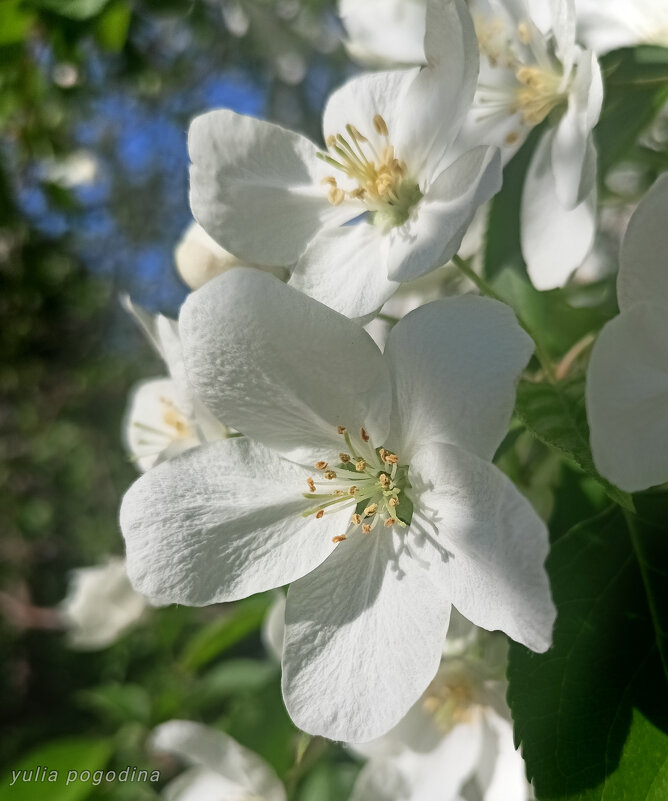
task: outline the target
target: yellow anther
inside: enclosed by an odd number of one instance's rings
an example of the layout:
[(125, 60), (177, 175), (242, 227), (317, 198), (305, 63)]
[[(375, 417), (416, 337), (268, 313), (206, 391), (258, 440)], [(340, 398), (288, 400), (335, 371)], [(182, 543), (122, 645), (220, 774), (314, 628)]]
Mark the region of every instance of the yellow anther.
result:
[(324, 474), (325, 479), (330, 480), (335, 479), (337, 476), (336, 472), (332, 470), (326, 470)]
[(340, 461), (345, 464), (351, 461), (351, 456), (345, 453), (340, 453), (339, 456)]
[(344, 426), (338, 426), (337, 429), (338, 434), (341, 435), (345, 434), (346, 430), (346, 427)]
[(372, 531), (371, 525), (367, 524), (363, 524), (365, 525), (362, 525), (362, 529), (363, 533), (368, 534)]
[(363, 472), (366, 468), (367, 463), (364, 459), (360, 459), (356, 461), (355, 466), (357, 472)]
[(385, 528), (389, 528), (391, 527), (396, 523), (396, 519), (394, 518), (387, 518), (384, 523)]
[(318, 470), (325, 470), (328, 466), (326, 461), (320, 461), (316, 462), (315, 467)]
[(532, 37), (531, 34), (531, 28), (527, 22), (520, 22), (517, 27), (518, 38), (522, 44), (527, 45), (530, 43)]
[(316, 519), (321, 519), (324, 515), (324, 510), (320, 509), (315, 515)]
[(349, 495), (353, 496), (357, 493), (358, 489), (358, 487), (354, 485), (349, 488), (348, 493)]
[(395, 507), (399, 506), (399, 502), (398, 498), (394, 497), (391, 497), (388, 502), (390, 506)]
[(331, 135), (326, 138), (326, 144), (328, 148), (332, 148), (336, 147), (337, 143), (337, 138), (335, 135)]
[(384, 451), (383, 448), (384, 454), (381, 450), (381, 457), (385, 463), (393, 465), (398, 463), (399, 460), (397, 455), (388, 451)]
[(369, 442), (370, 438), (370, 437), (364, 428), (362, 428), (361, 431), (361, 436), (364, 442)]
[(342, 204), (345, 199), (345, 193), (342, 189), (332, 186), (328, 194), (328, 199), (331, 205), (337, 206)]
[(359, 526), (362, 521), (362, 517), (358, 514), (357, 513), (352, 516), (351, 521), (354, 524)]
[(307, 479), (307, 484), (309, 488), (309, 489), (313, 494), (316, 490), (316, 486), (314, 481), (311, 477)]
[(381, 473), (378, 477), (379, 482), (384, 489), (390, 488), (391, 481), (390, 477), (385, 473)]
[(365, 517), (369, 517), (375, 515), (378, 509), (378, 505), (375, 503), (373, 503), (366, 507), (364, 511), (364, 515)]
[(347, 539), (346, 535), (339, 535), (332, 538), (332, 542), (336, 544), (337, 544), (346, 540)]
[(373, 119), (374, 128), (378, 134), (387, 137), (389, 133), (388, 127), (384, 119), (380, 114), (376, 114)]
[(323, 178), (321, 182), (321, 184), (325, 185), (329, 185), (335, 187), (337, 186), (337, 179), (332, 176), (328, 176), (324, 178)]

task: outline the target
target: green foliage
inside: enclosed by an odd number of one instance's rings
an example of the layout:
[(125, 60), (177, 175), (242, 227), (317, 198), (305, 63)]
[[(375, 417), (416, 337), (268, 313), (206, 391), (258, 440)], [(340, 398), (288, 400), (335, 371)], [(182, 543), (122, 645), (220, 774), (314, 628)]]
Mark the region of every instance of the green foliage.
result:
[(585, 399), (585, 379), (583, 375), (578, 376), (553, 383), (545, 381), (537, 382), (523, 380), (518, 386), (516, 406), (516, 413), (524, 425), (543, 443), (558, 450), (588, 475), (598, 481), (613, 501), (628, 509), (633, 510), (632, 499), (611, 484), (599, 474), (594, 465), (589, 443), (589, 431), (586, 414)]
[[(664, 497), (651, 511), (652, 519), (632, 517), (616, 508), (577, 526), (554, 545), (546, 563), (558, 612), (553, 648), (545, 654), (533, 654), (517, 644), (511, 644), (509, 672), (509, 698), (515, 724), (515, 731), (540, 801), (625, 801), (638, 799), (658, 801), (668, 796), (668, 687), (659, 649), (668, 627), (668, 608), (656, 599), (665, 597), (665, 578), (668, 562), (665, 534), (666, 501)], [(652, 547), (654, 575), (648, 574), (639, 547)]]
[(67, 18), (75, 20), (85, 20), (96, 16), (109, 4), (110, 0), (30, 0), (31, 4), (40, 9), (46, 10)]
[[(28, 772), (46, 768), (48, 772), (57, 771), (57, 781), (23, 781), (19, 778), (12, 787), (12, 773), (6, 774), (0, 786), (0, 798), (16, 801), (34, 801), (37, 795), (41, 801), (81, 801), (91, 795), (95, 788), (91, 781), (72, 781), (67, 785), (68, 773), (75, 771), (79, 774), (84, 771), (94, 772), (105, 767), (112, 752), (111, 741), (82, 738), (65, 738), (44, 744), (30, 752), (11, 768), (12, 771)], [(43, 770), (38, 775), (43, 776)]]

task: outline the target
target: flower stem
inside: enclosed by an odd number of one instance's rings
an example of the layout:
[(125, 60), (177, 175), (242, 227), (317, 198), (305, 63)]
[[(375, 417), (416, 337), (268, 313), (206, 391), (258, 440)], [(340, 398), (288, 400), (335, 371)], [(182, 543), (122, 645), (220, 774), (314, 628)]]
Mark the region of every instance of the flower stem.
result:
[(546, 376), (551, 383), (556, 383), (557, 378), (552, 361), (538, 338), (516, 309), (493, 288), (485, 279), (480, 276), (459, 256), (455, 255), (452, 260), (459, 270), (480, 290), (481, 294), (510, 306), (514, 311), (520, 325), (534, 341), (536, 351), (536, 356)]

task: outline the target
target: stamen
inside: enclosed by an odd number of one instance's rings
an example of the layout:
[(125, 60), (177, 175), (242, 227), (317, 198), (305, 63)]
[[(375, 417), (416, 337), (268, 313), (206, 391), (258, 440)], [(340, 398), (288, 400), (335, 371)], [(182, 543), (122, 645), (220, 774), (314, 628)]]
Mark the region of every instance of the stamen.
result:
[(363, 472), (366, 468), (367, 464), (365, 460), (364, 459), (360, 459), (356, 461), (355, 466), (357, 472)]
[(370, 505), (364, 510), (364, 515), (365, 517), (369, 517), (376, 514), (376, 513), (378, 509), (378, 504), (374, 503)]
[(309, 489), (313, 494), (316, 490), (316, 486), (315, 483), (313, 479), (309, 477), (307, 480), (307, 484), (309, 488)]
[(361, 436), (364, 442), (369, 442), (370, 438), (368, 434), (364, 428), (362, 428), (361, 431)]
[(365, 524), (363, 526), (362, 524), (362, 529), (363, 533), (368, 534), (370, 533), (372, 529), (371, 525)]
[(357, 513), (352, 516), (351, 521), (352, 523), (356, 525), (360, 525), (362, 521), (362, 517), (358, 514)]
[(346, 430), (346, 427), (344, 426), (338, 426), (337, 429), (339, 435), (341, 435), (345, 434)]
[(346, 540), (347, 539), (346, 535), (339, 535), (332, 538), (332, 543), (337, 544)]
[(320, 461), (316, 462), (315, 467), (318, 470), (325, 470), (328, 466), (327, 462), (323, 461)]
[(320, 509), (315, 515), (316, 519), (321, 519), (324, 515), (324, 510)]
[(387, 124), (382, 116), (378, 114), (376, 114), (373, 119), (374, 128), (378, 134), (386, 137), (389, 136), (389, 132)]
[(387, 529), (391, 527), (397, 522), (395, 518), (389, 518), (385, 520), (384, 525)]
[(345, 464), (350, 462), (351, 460), (351, 456), (346, 453), (340, 453), (339, 456), (340, 461)]
[(333, 480), (337, 477), (337, 473), (335, 471), (331, 470), (327, 470), (324, 474), (325, 479), (329, 480)]

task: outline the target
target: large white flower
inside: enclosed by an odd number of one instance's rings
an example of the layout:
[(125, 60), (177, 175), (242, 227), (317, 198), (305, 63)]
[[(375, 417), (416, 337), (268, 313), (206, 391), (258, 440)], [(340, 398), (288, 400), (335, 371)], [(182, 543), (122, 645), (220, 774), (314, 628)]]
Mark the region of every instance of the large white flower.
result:
[(562, 285), (586, 257), (594, 242), (596, 202), (596, 154), (592, 133), (600, 115), (603, 91), (599, 65), (593, 53), (581, 49), (575, 42), (575, 12), (573, 0), (552, 0), (539, 6), (542, 29), (531, 14), (535, 5), (521, 0), (473, 0), (471, 6), (481, 53), (479, 86), (471, 113), (460, 135), (460, 147), (465, 148), (482, 143), (499, 145), (506, 161), (514, 154), (532, 129), (547, 119), (551, 124), (539, 140), (525, 179), (521, 211), (521, 243), (530, 276), (538, 289), (548, 289)]
[(162, 315), (152, 315), (132, 302), (126, 295), (122, 300), (124, 307), (135, 319), (158, 354), (164, 360), (169, 372), (169, 377), (153, 378), (139, 382), (131, 390), (123, 422), (123, 438), (127, 450), (140, 471), (144, 472), (157, 464), (197, 445), (227, 436), (227, 429), (206, 408), (196, 396), (187, 379), (176, 322)]
[(578, 30), (581, 37), (588, 47), (600, 54), (619, 48), (644, 44), (668, 46), (668, 4), (663, 0), (604, 0), (577, 0)]
[(285, 704), (297, 725), (308, 732), (351, 741), (374, 738), (393, 726), (417, 699), (436, 673), (452, 603), (476, 625), (501, 630), (537, 651), (549, 647), (554, 612), (543, 564), (548, 548), (546, 529), (529, 504), (490, 460), (504, 436), (513, 406), (516, 379), (531, 355), (532, 344), (506, 305), (472, 296), (437, 301), (410, 314), (392, 330), (384, 355), (358, 325), (264, 273), (244, 269), (227, 272), (189, 297), (180, 316), (180, 330), (189, 376), (201, 399), (246, 436), (196, 448), (146, 473), (126, 494), (120, 515), (133, 585), (153, 598), (193, 605), (230, 601), (292, 582), (287, 602), (283, 672)]
[(527, 801), (530, 795), (522, 756), (515, 750), (510, 712), (505, 701), (506, 686), (502, 677), (506, 650), (500, 636), (474, 632), (474, 639), (469, 638), (466, 648), (455, 656), (447, 654), (430, 686), (401, 722), (385, 736), (355, 749), (370, 758), (359, 775), (350, 801), (473, 801)]
[(134, 590), (128, 578), (124, 560), (118, 557), (109, 557), (104, 564), (72, 570), (67, 595), (60, 605), (60, 613), (68, 634), (68, 641), (73, 648), (88, 650), (106, 648), (117, 640), (142, 618), (148, 606), (147, 599)]
[(300, 289), (350, 317), (363, 317), (378, 310), (400, 285), (442, 265), (455, 254), (478, 207), (499, 190), (501, 179), (498, 152), (483, 145), (456, 157), (448, 153), (473, 99), (478, 69), (478, 55), (473, 25), (464, 0), (431, 0), (425, 44), (429, 64), (425, 68), (378, 73), (355, 78), (332, 95), (324, 112), (323, 128), (327, 151), (321, 151), (310, 140), (280, 127), (220, 109), (197, 118), (190, 127), (191, 203), (196, 220), (225, 248), (245, 260), (270, 265), (297, 265), (290, 281)]
[(151, 750), (158, 753), (167, 753), (178, 757), (192, 766), (166, 786), (163, 794), (166, 801), (286, 801), (285, 790), (272, 768), (257, 755), (242, 746), (224, 732), (191, 721), (173, 720), (156, 727), (148, 744)]
[(668, 481), (668, 296), (668, 175), (664, 174), (642, 201), (631, 219), (622, 245), (620, 270), (618, 278), (618, 297), (621, 313), (603, 328), (592, 352), (587, 384), (587, 407), (591, 433), (591, 445), (596, 465), (601, 474), (625, 491), (634, 492)]

